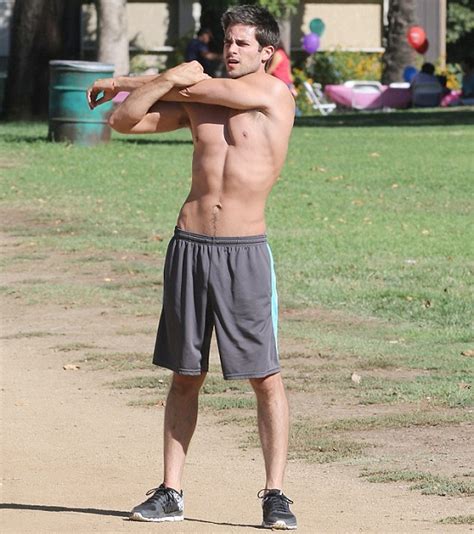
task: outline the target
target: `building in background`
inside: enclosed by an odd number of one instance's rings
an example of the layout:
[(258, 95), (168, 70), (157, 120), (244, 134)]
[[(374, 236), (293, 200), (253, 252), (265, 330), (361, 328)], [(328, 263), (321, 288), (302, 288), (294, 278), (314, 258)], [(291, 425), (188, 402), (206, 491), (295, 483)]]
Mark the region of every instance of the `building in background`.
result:
[[(325, 23), (326, 29), (321, 41), (321, 50), (339, 49), (353, 51), (383, 52), (383, 29), (388, 10), (389, 0), (331, 0), (309, 1), (301, 1), (296, 14), (291, 17), (291, 51), (295, 52), (301, 49), (300, 41), (303, 34), (308, 33), (310, 21), (314, 18), (321, 18)], [(207, 3), (190, 0), (128, 0), (127, 8), (130, 49), (132, 56), (140, 55), (142, 66), (162, 68), (170, 57), (180, 59), (179, 52), (188, 38), (199, 28), (202, 8)], [(425, 28), (430, 44), (426, 59), (432, 62), (444, 60), (446, 47), (446, 0), (416, 0), (417, 23)], [(80, 59), (94, 59), (96, 28), (95, 6), (91, 0), (83, 0), (80, 16), (76, 22), (78, 31), (81, 36), (81, 46)], [(9, 32), (12, 11), (15, 0), (0, 0), (0, 85), (5, 76), (9, 50)]]

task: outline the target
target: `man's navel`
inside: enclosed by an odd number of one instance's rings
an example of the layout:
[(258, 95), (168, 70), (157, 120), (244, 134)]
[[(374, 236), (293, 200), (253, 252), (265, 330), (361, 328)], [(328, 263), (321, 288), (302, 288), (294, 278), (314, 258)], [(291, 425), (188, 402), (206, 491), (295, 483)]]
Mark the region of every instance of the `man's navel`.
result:
[(219, 202), (212, 207), (212, 220), (211, 218), (212, 229), (213, 235), (215, 235), (217, 231), (217, 226), (219, 215), (220, 212), (222, 208), (222, 204)]

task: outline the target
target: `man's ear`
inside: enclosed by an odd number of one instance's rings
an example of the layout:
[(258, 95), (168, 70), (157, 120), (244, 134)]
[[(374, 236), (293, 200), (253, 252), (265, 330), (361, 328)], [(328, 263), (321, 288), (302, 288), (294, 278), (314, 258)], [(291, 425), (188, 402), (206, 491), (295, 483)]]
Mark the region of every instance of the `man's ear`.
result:
[(261, 59), (262, 63), (265, 63), (271, 58), (275, 51), (275, 47), (274, 47), (270, 45), (265, 47), (264, 48), (263, 46)]

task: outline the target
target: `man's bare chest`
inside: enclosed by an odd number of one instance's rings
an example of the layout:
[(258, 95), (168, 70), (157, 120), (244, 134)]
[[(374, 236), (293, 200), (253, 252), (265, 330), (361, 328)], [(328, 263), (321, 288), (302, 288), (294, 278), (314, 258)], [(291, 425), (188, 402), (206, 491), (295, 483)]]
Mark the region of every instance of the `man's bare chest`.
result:
[(200, 105), (198, 106), (189, 106), (188, 113), (194, 144), (200, 144), (211, 145), (223, 143), (230, 145), (253, 142), (257, 141), (263, 134), (264, 127), (262, 114), (257, 111), (243, 111), (235, 110), (219, 106)]

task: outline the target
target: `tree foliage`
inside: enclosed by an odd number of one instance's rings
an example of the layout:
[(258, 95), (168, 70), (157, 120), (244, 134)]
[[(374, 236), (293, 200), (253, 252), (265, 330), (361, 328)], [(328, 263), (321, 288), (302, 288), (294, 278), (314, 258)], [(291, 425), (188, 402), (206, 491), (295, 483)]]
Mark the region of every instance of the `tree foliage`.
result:
[(200, 4), (202, 4), (203, 8), (216, 10), (223, 12), (229, 7), (234, 5), (253, 4), (257, 4), (268, 9), (273, 16), (278, 19), (283, 19), (296, 12), (300, 0), (206, 0)]
[(269, 10), (275, 18), (280, 19), (285, 19), (296, 12), (299, 2), (298, 0), (261, 0), (257, 3), (263, 7)]
[(474, 0), (448, 0), (447, 25), (447, 50), (448, 62), (453, 63), (460, 62), (468, 56), (474, 56)]
[(474, 31), (474, 0), (451, 0), (448, 2), (447, 21), (447, 43), (454, 43), (456, 42), (470, 32)]

